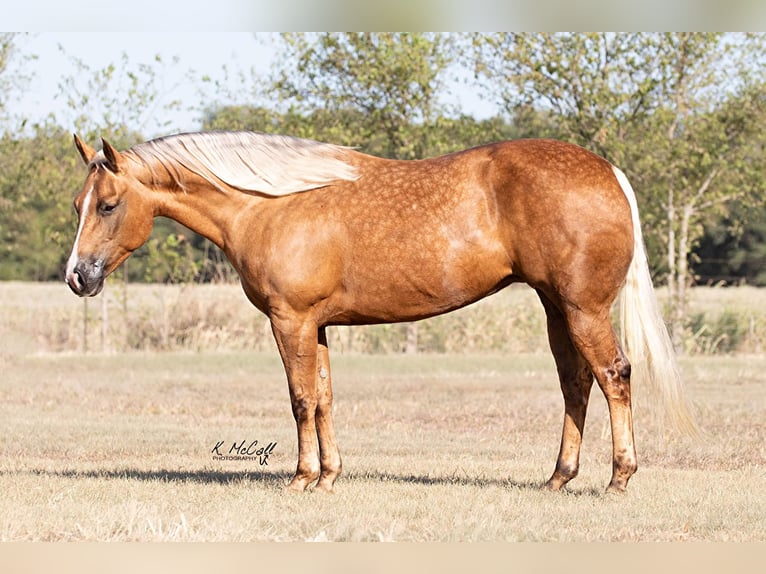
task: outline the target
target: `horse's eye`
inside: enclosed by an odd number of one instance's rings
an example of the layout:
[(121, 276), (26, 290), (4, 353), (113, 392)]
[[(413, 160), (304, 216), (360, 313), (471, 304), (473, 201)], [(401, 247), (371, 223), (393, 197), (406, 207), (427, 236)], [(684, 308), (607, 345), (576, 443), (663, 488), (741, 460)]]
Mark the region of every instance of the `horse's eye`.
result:
[(100, 211), (102, 215), (108, 215), (112, 213), (116, 208), (118, 204), (113, 204), (101, 203), (99, 206), (99, 211)]

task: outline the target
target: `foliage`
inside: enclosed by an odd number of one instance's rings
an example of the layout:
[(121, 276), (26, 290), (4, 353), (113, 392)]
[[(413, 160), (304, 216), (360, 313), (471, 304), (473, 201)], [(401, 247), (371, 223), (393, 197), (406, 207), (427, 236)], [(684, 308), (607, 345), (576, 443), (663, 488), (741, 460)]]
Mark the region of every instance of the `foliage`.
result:
[(76, 71), (74, 75), (64, 77), (59, 86), (60, 96), (64, 97), (71, 116), (58, 119), (72, 125), (82, 138), (90, 140), (98, 136), (109, 138), (111, 143), (121, 149), (145, 140), (144, 134), (151, 130), (167, 131), (172, 128), (171, 122), (160, 120), (167, 112), (181, 107), (181, 102), (170, 95), (174, 87), (164, 85), (164, 69), (178, 61), (167, 63), (157, 54), (151, 63), (133, 63), (127, 54), (123, 53), (119, 62), (107, 64), (104, 68), (94, 68), (82, 59), (70, 57)]
[[(126, 148), (145, 139), (142, 131), (151, 127), (168, 127), (167, 123), (157, 122), (157, 117), (180, 106), (179, 100), (169, 100), (162, 74), (167, 65), (159, 56), (150, 63), (133, 64), (124, 53), (120, 61), (97, 69), (80, 60), (72, 59), (76, 73), (61, 80), (59, 96), (65, 98), (69, 112), (58, 118), (52, 116), (40, 124), (29, 126), (21, 133), (4, 132), (0, 140), (0, 208), (0, 235), (3, 241), (0, 263), (0, 279), (24, 279), (47, 280), (59, 279), (72, 239), (76, 222), (71, 207), (72, 198), (80, 190), (86, 171), (72, 144), (71, 135), (58, 126), (65, 124), (73, 126), (80, 136), (97, 146), (97, 137), (104, 137), (119, 148)], [(208, 279), (216, 272), (219, 261), (203, 262), (198, 254), (209, 251), (201, 238), (195, 237), (181, 248), (175, 241), (182, 237), (183, 227), (173, 222), (159, 222), (151, 244), (141, 249), (128, 265), (131, 279), (163, 281), (189, 280), (204, 270)]]
[(9, 129), (19, 122), (21, 130), (25, 126), (26, 120), (14, 117), (8, 111), (10, 103), (23, 96), (30, 84), (32, 77), (27, 71), (26, 63), (36, 58), (24, 50), (24, 33), (14, 33), (0, 32), (0, 128)]
[(734, 352), (740, 347), (741, 343), (747, 332), (747, 327), (736, 312), (725, 310), (712, 319), (703, 313), (694, 313), (688, 318), (687, 329), (691, 335), (685, 339), (686, 353), (699, 355), (728, 354)]
[(282, 119), (281, 115), (271, 109), (246, 105), (230, 105), (208, 110), (203, 119), (202, 126), (203, 130), (245, 130), (269, 133), (280, 132), (279, 127)]
[(199, 264), (194, 258), (191, 244), (184, 234), (177, 234), (171, 233), (164, 237), (153, 237), (147, 242), (148, 262), (144, 271), (146, 282), (158, 282), (166, 278), (170, 283), (187, 283), (193, 281), (199, 271)]
[(445, 75), (452, 58), (451, 37), (443, 34), (397, 33), (322, 33), (317, 36), (301, 34), (282, 34), (285, 47), (285, 65), (276, 72), (275, 90), (293, 105), (293, 110), (307, 111), (324, 110), (330, 113), (320, 115), (330, 130), (337, 125), (344, 114), (353, 114), (357, 122), (345, 124), (351, 137), (367, 146), (382, 150), (382, 156), (409, 159), (424, 157), (431, 153), (435, 145), (429, 131), (442, 116), (443, 106), (439, 104), (438, 97), (445, 89)]
[(9, 80), (7, 70), (9, 62), (14, 46), (13, 42), (14, 34), (10, 33), (0, 33), (0, 117), (4, 116), (5, 106), (5, 100), (9, 91)]
[(761, 205), (760, 209), (749, 209), (735, 202), (726, 216), (706, 223), (704, 234), (695, 252), (695, 260), (693, 267), (697, 281), (704, 284), (712, 284), (716, 283), (733, 284), (744, 282), (761, 287), (766, 286), (766, 205)]
[(71, 241), (74, 227), (70, 195), (61, 191), (80, 187), (82, 178), (80, 159), (72, 151), (71, 139), (58, 126), (35, 126), (35, 134), (32, 138), (17, 140), (6, 134), (0, 139), (0, 195), (0, 233), (2, 240), (0, 263), (0, 279), (14, 279), (23, 278), (39, 280), (58, 279), (66, 245)]

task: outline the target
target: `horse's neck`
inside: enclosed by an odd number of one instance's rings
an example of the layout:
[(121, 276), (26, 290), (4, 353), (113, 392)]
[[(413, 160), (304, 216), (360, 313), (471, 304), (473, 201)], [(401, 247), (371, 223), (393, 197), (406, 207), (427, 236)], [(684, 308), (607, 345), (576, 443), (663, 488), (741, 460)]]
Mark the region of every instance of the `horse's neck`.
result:
[(214, 188), (207, 183), (194, 182), (187, 185), (185, 190), (172, 189), (168, 186), (164, 188), (160, 186), (156, 192), (156, 215), (170, 218), (182, 224), (193, 231), (207, 238), (220, 248), (224, 249), (235, 217), (256, 199), (234, 190), (224, 192)]

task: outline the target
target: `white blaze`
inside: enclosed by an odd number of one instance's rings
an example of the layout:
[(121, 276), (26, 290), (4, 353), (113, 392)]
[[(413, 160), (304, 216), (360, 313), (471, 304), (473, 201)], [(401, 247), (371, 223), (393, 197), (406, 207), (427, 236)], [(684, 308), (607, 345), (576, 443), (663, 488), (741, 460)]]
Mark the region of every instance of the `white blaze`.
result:
[(82, 232), (89, 207), (94, 189), (93, 189), (92, 185), (85, 197), (80, 214), (79, 224), (72, 251), (68, 260), (66, 270), (65, 279), (72, 275), (79, 259), (78, 253), (80, 236)]

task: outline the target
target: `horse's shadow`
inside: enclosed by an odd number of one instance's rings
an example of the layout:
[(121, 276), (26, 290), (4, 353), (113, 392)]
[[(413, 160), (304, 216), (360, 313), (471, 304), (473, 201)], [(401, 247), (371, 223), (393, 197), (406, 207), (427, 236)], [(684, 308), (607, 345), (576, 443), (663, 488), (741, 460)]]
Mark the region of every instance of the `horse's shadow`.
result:
[[(285, 471), (223, 471), (202, 469), (198, 470), (172, 470), (166, 469), (152, 470), (130, 469), (64, 470), (33, 469), (22, 472), (41, 475), (69, 478), (96, 478), (114, 480), (136, 480), (149, 482), (219, 484), (253, 483), (277, 490), (282, 490), (292, 477), (292, 473)], [(346, 472), (338, 483), (342, 491), (342, 480), (376, 483), (386, 483), (410, 485), (471, 487), (486, 488), (496, 487), (510, 490), (535, 491), (544, 491), (543, 483), (534, 481), (517, 481), (510, 479), (488, 478), (484, 476), (456, 475), (445, 475), (439, 476), (411, 474), (397, 474), (380, 471)], [(576, 489), (568, 488), (564, 492), (567, 496), (590, 497), (601, 497), (604, 493), (595, 488)], [(14, 472), (5, 470), (1, 474), (11, 474)]]

